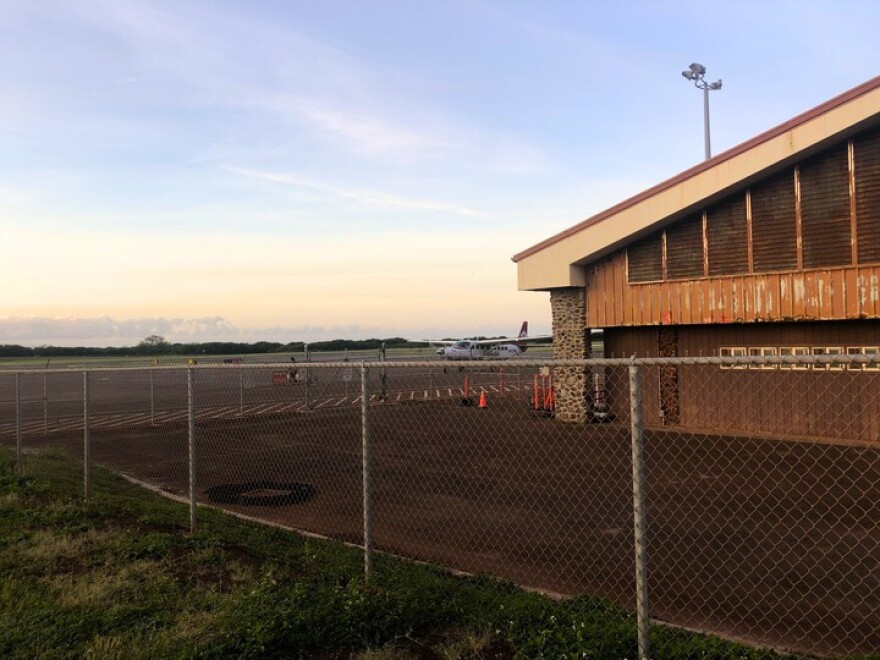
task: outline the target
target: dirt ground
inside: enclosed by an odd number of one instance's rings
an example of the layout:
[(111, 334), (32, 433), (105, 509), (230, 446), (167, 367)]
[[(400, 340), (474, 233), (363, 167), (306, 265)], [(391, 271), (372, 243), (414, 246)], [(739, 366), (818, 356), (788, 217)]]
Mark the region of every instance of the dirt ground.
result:
[[(652, 617), (690, 628), (817, 655), (880, 653), (880, 451), (871, 447), (648, 431), (645, 436), (645, 471), (648, 526), (649, 606)], [(525, 392), (491, 396), (488, 410), (462, 406), (458, 398), (371, 404), (369, 417), (375, 548), (465, 571), (488, 573), (526, 586), (568, 595), (591, 594), (634, 608), (634, 572), (631, 447), (628, 423), (568, 424), (528, 415)], [(361, 410), (356, 404), (314, 410), (199, 420), (196, 427), (197, 485), (202, 502), (219, 486), (249, 483), (270, 493), (284, 484), (308, 485), (306, 499), (273, 506), (223, 505), (248, 514), (337, 539), (363, 543)], [(187, 427), (182, 420), (170, 423), (93, 429), (91, 450), (94, 461), (181, 495), (187, 491)], [(25, 439), (28, 448), (50, 444), (81, 456), (82, 431), (70, 431)]]

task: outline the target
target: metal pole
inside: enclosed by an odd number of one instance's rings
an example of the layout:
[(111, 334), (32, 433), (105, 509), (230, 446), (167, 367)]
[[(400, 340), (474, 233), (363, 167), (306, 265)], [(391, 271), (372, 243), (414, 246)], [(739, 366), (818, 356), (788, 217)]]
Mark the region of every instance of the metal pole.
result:
[(150, 422), (151, 426), (155, 426), (155, 416), (154, 393), (154, 371), (151, 367), (149, 372), (150, 380)]
[(43, 425), (44, 435), (48, 433), (48, 407), (47, 384), (47, 375), (44, 371), (43, 378)]
[(89, 407), (89, 372), (84, 370), (83, 375), (83, 472), (84, 498), (87, 502), (90, 492), (90, 430)]
[(365, 579), (370, 580), (372, 569), (372, 520), (371, 447), (371, 442), (369, 430), (368, 399), (368, 369), (365, 363), (361, 363), (361, 396), (363, 487), (363, 535)]
[(632, 451), (633, 496), (636, 584), (638, 644), (639, 658), (649, 658), (650, 651), (649, 644), (648, 593), (646, 517), (644, 494), (643, 429), (641, 398), (641, 375), (639, 366), (634, 364), (629, 367)]
[(244, 371), (243, 370), (243, 366), (240, 366), (239, 373), (240, 397), (240, 407), (239, 416), (243, 416), (243, 375)]
[(190, 523), (191, 532), (195, 532), (196, 526), (196, 465), (195, 442), (195, 424), (193, 382), (193, 370), (191, 367), (187, 369), (187, 396), (188, 418), (188, 449), (189, 483)]
[(16, 422), (16, 469), (20, 471), (22, 462), (22, 422), (21, 399), (21, 373), (15, 372), (15, 400)]
[(381, 358), (382, 366), (380, 382), (381, 386), (380, 395), (380, 400), (385, 401), (387, 396), (387, 372), (385, 364), (386, 358), (386, 349), (385, 342), (381, 342)]
[[(306, 409), (311, 409), (310, 398), (310, 371), (307, 366), (305, 372), (305, 389)], [(310, 361), (310, 354), (309, 347), (308, 343), (304, 343), (304, 347), (305, 361), (307, 365)]]
[(705, 154), (705, 159), (708, 160), (711, 158), (710, 133), (709, 106), (709, 85), (704, 84), (703, 88), (704, 104), (704, 132)]

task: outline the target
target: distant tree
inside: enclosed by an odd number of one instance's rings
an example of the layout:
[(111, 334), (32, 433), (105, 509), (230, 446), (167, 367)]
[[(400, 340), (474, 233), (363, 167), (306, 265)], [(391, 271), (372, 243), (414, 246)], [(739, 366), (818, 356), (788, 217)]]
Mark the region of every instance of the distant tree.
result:
[(150, 354), (160, 354), (167, 353), (170, 347), (164, 336), (154, 334), (146, 337), (137, 345), (136, 350), (143, 353)]

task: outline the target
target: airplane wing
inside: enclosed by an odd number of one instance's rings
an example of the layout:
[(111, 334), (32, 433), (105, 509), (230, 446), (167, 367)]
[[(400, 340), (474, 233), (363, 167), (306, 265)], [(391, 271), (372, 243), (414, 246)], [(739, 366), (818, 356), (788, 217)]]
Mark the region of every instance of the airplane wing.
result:
[(474, 344), (481, 345), (515, 344), (523, 342), (547, 339), (551, 339), (553, 335), (544, 335), (542, 336), (522, 336), (514, 338), (487, 339), (481, 340), (471, 340)]
[(461, 340), (445, 340), (423, 339), (407, 339), (406, 341), (414, 343), (425, 343), (431, 345), (451, 346)]

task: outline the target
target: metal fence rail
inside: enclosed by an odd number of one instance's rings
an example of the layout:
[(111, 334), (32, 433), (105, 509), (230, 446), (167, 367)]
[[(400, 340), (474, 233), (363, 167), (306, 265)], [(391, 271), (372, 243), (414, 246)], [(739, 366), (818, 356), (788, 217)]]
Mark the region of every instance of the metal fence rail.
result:
[[(484, 572), (528, 587), (566, 596), (589, 594), (632, 610), (641, 656), (649, 657), (651, 632), (659, 622), (780, 649), (828, 657), (880, 652), (880, 356), (853, 355), (568, 361), (518, 360), (511, 362), (342, 362), (0, 372), (0, 443), (15, 449), (23, 471), (35, 451), (62, 451), (82, 462), (84, 494), (89, 496), (89, 466), (102, 465), (191, 502), (191, 525), (198, 524), (197, 504), (206, 504), (364, 547), (365, 574), (379, 580), (371, 554), (383, 551), (468, 572)], [(566, 424), (554, 415), (573, 402), (559, 380), (581, 373), (584, 419)]]

